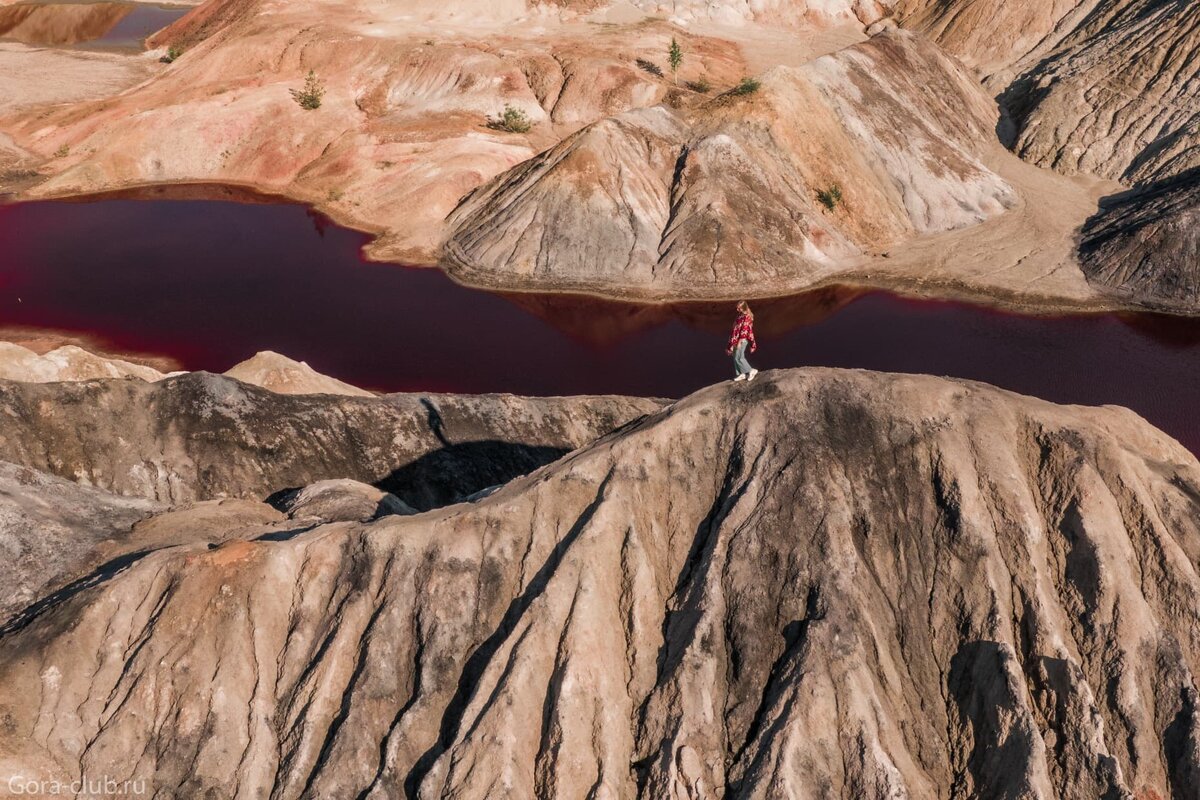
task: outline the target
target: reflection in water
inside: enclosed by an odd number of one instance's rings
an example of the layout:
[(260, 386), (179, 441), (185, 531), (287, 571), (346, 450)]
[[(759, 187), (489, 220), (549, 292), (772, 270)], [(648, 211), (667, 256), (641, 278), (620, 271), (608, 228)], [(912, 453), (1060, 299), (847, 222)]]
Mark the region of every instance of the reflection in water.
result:
[(1140, 333), (1147, 336), (1164, 345), (1187, 349), (1194, 348), (1200, 344), (1200, 318), (1190, 318), (1159, 314), (1122, 314), (1119, 319)]
[[(586, 296), (509, 293), (501, 294), (511, 302), (551, 324), (557, 329), (582, 341), (598, 345), (612, 344), (640, 331), (674, 321), (681, 322), (692, 328), (711, 333), (728, 333), (732, 303), (685, 302), (656, 305), (630, 304)], [(757, 300), (752, 303), (756, 318), (756, 332), (761, 336), (780, 336), (801, 326), (816, 324), (863, 295), (865, 291), (846, 287), (832, 287), (792, 296)]]
[(0, 7), (0, 38), (41, 46), (68, 46), (86, 43), (91, 47), (138, 49), (149, 35), (170, 24), (187, 12), (189, 8), (128, 2), (66, 3), (27, 2)]
[[(358, 252), (367, 239), (297, 205), (232, 202), (254, 198), (233, 190), (190, 187), (141, 193), (156, 198), (187, 196), (185, 200), (111, 198), (92, 202), (43, 202), (0, 207), (0, 326), (65, 331), (95, 337), (112, 349), (167, 357), (190, 369), (224, 370), (259, 350), (275, 349), (344, 381), (385, 390), (505, 391), (528, 394), (621, 393), (676, 397), (732, 375), (724, 341), (734, 315), (732, 303), (645, 306), (566, 296), (498, 295), (457, 286), (439, 271), (364, 263)], [(1057, 402), (1127, 405), (1195, 450), (1200, 449), (1200, 427), (1193, 416), (1200, 398), (1200, 323), (1153, 317), (1098, 315), (1067, 318), (1021, 317), (954, 303), (905, 300), (881, 293), (830, 290), (792, 298), (755, 302), (761, 345), (754, 364), (761, 368), (813, 365), (927, 373), (975, 379)]]

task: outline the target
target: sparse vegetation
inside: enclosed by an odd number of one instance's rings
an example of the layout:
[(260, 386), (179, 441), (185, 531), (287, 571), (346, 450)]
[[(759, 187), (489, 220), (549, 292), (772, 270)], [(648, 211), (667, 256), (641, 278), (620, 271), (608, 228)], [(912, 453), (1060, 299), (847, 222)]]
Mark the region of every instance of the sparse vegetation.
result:
[(703, 94), (707, 94), (711, 91), (712, 87), (710, 83), (706, 77), (701, 77), (700, 79), (687, 82), (684, 86), (692, 91)]
[(436, 42), (432, 39), (426, 39), (423, 43), (427, 46), (434, 46)]
[(183, 49), (175, 45), (170, 45), (167, 50), (167, 52), (164, 56), (160, 58), (160, 62), (168, 64), (172, 63), (180, 57), (183, 53)]
[(67, 157), (70, 153), (70, 147), (68, 144), (64, 144), (55, 151), (54, 156), (57, 158), (62, 158)]
[(332, 189), (327, 192), (327, 202), (336, 202), (340, 201), (343, 197), (343, 192), (340, 190)]
[(658, 65), (648, 60), (639, 58), (640, 59), (636, 59), (636, 64), (639, 68), (648, 73), (659, 77), (663, 77), (663, 71)]
[(757, 79), (750, 77), (743, 77), (739, 84), (729, 91), (729, 94), (736, 96), (743, 96), (752, 94), (756, 92), (760, 89), (761, 85)]
[(311, 68), (305, 80), (305, 87), (301, 90), (291, 89), (291, 96), (304, 110), (314, 110), (320, 107), (326, 89)]
[(668, 53), (668, 59), (673, 75), (673, 81), (678, 86), (678, 81), (677, 74), (679, 66), (682, 64), (683, 58), (682, 50), (674, 36), (671, 41)]
[(832, 211), (836, 209), (841, 203), (843, 199), (842, 191), (839, 185), (835, 183), (825, 189), (817, 191), (817, 199), (827, 210)]
[(506, 104), (503, 111), (498, 117), (493, 118), (488, 121), (488, 128), (514, 133), (526, 133), (531, 129), (532, 123), (527, 114), (521, 109)]

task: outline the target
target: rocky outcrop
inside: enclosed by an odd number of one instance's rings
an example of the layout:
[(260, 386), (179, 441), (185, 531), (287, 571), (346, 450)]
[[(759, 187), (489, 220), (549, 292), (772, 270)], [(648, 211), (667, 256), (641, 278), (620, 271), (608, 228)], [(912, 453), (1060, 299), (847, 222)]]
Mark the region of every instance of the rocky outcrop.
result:
[(0, 583), (5, 589), (0, 595), (0, 625), (18, 611), (27, 607), (76, 575), (78, 563), (95, 561), (91, 554), (105, 542), (123, 535), (138, 521), (163, 508), (156, 502), (139, 498), (124, 498), (41, 473), (31, 468), (0, 461)]
[(1126, 193), (1106, 201), (1099, 212), (1085, 227), (1081, 247), (1083, 265), (1090, 281), (1128, 302), (1159, 311), (1194, 314), (1200, 306), (1200, 168), (1180, 177)]
[(263, 499), (275, 493), (331, 478), (346, 478), (377, 485), (419, 510), (441, 505), (528, 472), (662, 405), (657, 401), (618, 397), (522, 398), (505, 395), (393, 395), (371, 398), (324, 395), (282, 395), (209, 373), (191, 373), (151, 383), (130, 380), (48, 384), (0, 382), (0, 457), (90, 486), (172, 503), (228, 497)]
[(165, 549), (142, 556), (119, 574), (58, 599), (4, 634), (0, 653), (0, 774), (143, 778), (153, 792), (171, 796), (380, 797), (895, 797), (1190, 798), (1200, 772), (1196, 677), (1200, 662), (1200, 463), (1125, 409), (1061, 407), (958, 380), (807, 369), (706, 389), (476, 503), (365, 524), (336, 523), (289, 535)]
[(154, 368), (120, 359), (97, 355), (74, 345), (63, 345), (43, 354), (14, 343), (0, 341), (0, 379), (35, 382), (73, 381), (103, 378), (117, 378), (132, 377), (148, 381), (160, 380), (164, 375)]
[(259, 386), (280, 394), (329, 394), (366, 397), (372, 397), (372, 393), (315, 371), (305, 362), (299, 362), (270, 351), (263, 351), (227, 370), (224, 374), (239, 381)]
[(311, 519), (323, 522), (366, 522), (388, 515), (405, 515), (417, 512), (395, 496), (363, 483), (344, 479), (332, 479), (317, 482), (280, 498), (277, 504), (292, 519)]
[[(182, 46), (185, 55), (167, 66), (148, 56), (137, 60), (155, 76), (134, 89), (91, 102), (20, 108), (1, 116), (0, 177), (22, 197), (48, 197), (202, 181), (247, 186), (314, 205), (333, 219), (377, 235), (366, 251), (374, 259), (447, 266), (463, 281), (504, 290), (576, 291), (657, 302), (776, 295), (842, 283), (1049, 311), (1109, 308), (1117, 300), (1087, 284), (1073, 246), (1079, 226), (1094, 210), (1096, 198), (1115, 189), (1028, 172), (997, 143), (998, 111), (972, 75), (929, 43), (887, 31), (892, 19), (870, 26), (876, 40), (863, 44), (863, 27), (894, 6), (905, 23), (915, 4), (840, 0), (650, 4), (622, 2), (422, 2), (386, 5), (344, 0), (278, 6), (259, 0), (211, 0), (152, 38), (153, 47)], [(304, 111), (290, 97), (311, 68), (326, 88), (320, 109)], [(488, 125), (507, 105), (526, 114), (532, 126), (522, 134)], [(671, 39), (679, 40), (684, 58), (677, 77), (665, 64)], [(753, 74), (760, 90), (740, 95), (729, 91)]]
[(1013, 189), (979, 160), (994, 137), (996, 109), (966, 74), (929, 44), (903, 32), (891, 32), (793, 70), (781, 68), (766, 75), (758, 92), (722, 95), (689, 115), (659, 107), (603, 120), (497, 178), (468, 197), (449, 218), (448, 270), (466, 282), (496, 288), (592, 291), (610, 295), (665, 297), (714, 296), (797, 291), (829, 278), (854, 257), (920, 235), (966, 227), (994, 217), (1017, 203)]

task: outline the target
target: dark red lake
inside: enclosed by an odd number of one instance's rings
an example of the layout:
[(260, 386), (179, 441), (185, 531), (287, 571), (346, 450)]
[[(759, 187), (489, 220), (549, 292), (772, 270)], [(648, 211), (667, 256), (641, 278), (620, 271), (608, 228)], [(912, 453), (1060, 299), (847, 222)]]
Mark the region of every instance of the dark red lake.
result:
[[(259, 350), (274, 349), (356, 385), (386, 390), (502, 391), (526, 394), (620, 393), (677, 397), (729, 376), (731, 368), (723, 350), (733, 308), (698, 304), (658, 308), (563, 297), (497, 295), (458, 286), (436, 270), (367, 263), (358, 254), (367, 237), (329, 223), (301, 206), (209, 200), (104, 199), (87, 202), (40, 202), (0, 207), (0, 323), (88, 334), (113, 349), (171, 356), (190, 369), (222, 371)], [(1193, 415), (1200, 402), (1200, 322), (1147, 316), (1021, 317), (960, 304), (907, 300), (881, 293), (825, 293), (756, 304), (760, 349), (752, 361), (760, 368), (825, 365), (972, 378), (1058, 402), (1126, 405), (1200, 453), (1200, 427)]]

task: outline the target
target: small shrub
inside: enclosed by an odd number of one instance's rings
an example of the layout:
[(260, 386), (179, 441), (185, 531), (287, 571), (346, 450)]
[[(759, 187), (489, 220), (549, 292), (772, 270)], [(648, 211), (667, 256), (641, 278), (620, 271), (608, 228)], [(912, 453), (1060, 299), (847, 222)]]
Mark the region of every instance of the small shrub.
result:
[(640, 59), (636, 59), (636, 64), (639, 68), (648, 73), (659, 77), (663, 77), (663, 70), (656, 64), (647, 60), (639, 58)]
[(819, 201), (827, 210), (832, 211), (836, 209), (841, 203), (843, 198), (842, 192), (839, 185), (835, 183), (825, 189), (817, 191), (817, 197)]
[(305, 80), (305, 87), (301, 90), (290, 90), (294, 100), (305, 110), (314, 110), (320, 107), (325, 93), (325, 88), (311, 68)]
[(171, 64), (183, 54), (183, 50), (179, 47), (175, 45), (168, 46), (167, 54), (160, 58), (161, 63)]
[(682, 64), (683, 56), (682, 50), (676, 39), (673, 36), (668, 52), (668, 59), (673, 75), (674, 82), (678, 85), (677, 76), (678, 67)]
[(506, 104), (503, 111), (499, 116), (488, 121), (488, 128), (514, 133), (525, 133), (531, 129), (532, 123), (524, 110)]
[(341, 200), (345, 194), (340, 190), (332, 189), (327, 192), (327, 202), (337, 202)]
[(68, 144), (64, 144), (55, 151), (54, 156), (57, 158), (64, 158), (70, 155), (70, 147)]
[(729, 91), (730, 94), (736, 96), (743, 96), (752, 94), (758, 91), (761, 85), (757, 79), (749, 77), (744, 77), (739, 84)]
[(690, 81), (685, 84), (686, 88), (698, 93), (705, 94), (711, 91), (712, 87), (707, 78), (703, 77), (695, 81)]
[(436, 42), (432, 39), (426, 39), (423, 43), (427, 46), (434, 46)]

